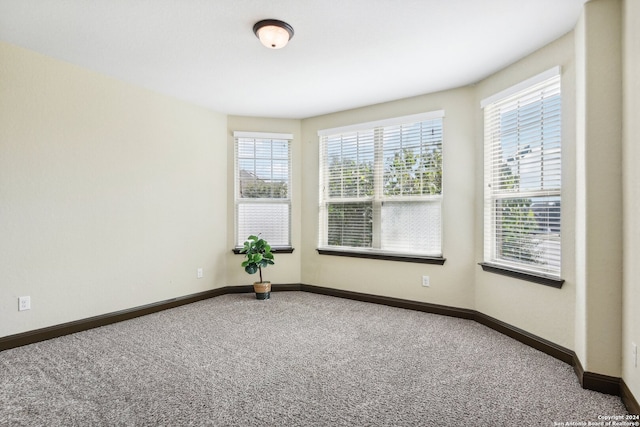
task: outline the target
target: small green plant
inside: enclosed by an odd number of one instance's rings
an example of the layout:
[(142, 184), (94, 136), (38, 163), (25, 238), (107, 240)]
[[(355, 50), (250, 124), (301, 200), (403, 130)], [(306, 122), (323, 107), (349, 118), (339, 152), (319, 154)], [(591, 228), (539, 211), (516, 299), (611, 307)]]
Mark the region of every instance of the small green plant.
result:
[(252, 235), (244, 242), (244, 246), (240, 253), (245, 253), (245, 260), (241, 265), (248, 274), (254, 274), (259, 271), (260, 280), (261, 284), (263, 282), (262, 273), (262, 269), (274, 264), (274, 257), (269, 244), (263, 239), (258, 236)]

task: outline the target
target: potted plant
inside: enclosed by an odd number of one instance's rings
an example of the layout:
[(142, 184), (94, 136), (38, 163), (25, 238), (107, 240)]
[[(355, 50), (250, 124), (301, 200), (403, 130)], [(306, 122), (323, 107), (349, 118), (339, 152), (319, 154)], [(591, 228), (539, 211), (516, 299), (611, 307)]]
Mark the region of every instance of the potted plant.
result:
[(262, 269), (274, 264), (274, 257), (270, 246), (267, 241), (255, 235), (252, 235), (245, 241), (243, 249), (239, 252), (245, 254), (245, 260), (241, 265), (247, 273), (252, 274), (259, 272), (260, 281), (253, 284), (256, 298), (262, 300), (270, 298), (271, 284), (269, 281), (263, 281), (262, 273)]

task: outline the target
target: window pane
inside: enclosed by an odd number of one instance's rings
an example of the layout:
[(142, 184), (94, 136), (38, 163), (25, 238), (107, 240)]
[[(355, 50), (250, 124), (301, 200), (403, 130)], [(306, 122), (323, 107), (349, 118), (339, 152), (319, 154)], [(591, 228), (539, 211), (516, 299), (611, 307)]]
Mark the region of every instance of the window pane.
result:
[(239, 159), (238, 162), (239, 171), (243, 171), (244, 174), (248, 174), (253, 177), (255, 177), (255, 161), (252, 157), (248, 159)]
[(328, 161), (328, 170), (326, 171), (329, 187), (328, 191), (331, 198), (351, 198), (368, 197), (372, 196), (374, 191), (373, 182), (374, 147), (373, 131), (353, 133), (330, 138), (326, 143), (326, 157)]
[(239, 189), (241, 198), (270, 198), (272, 193), (271, 185), (263, 180), (257, 179), (256, 177), (245, 171), (241, 171), (240, 176)]
[(272, 172), (272, 179), (280, 181), (284, 181), (288, 180), (289, 174), (289, 164), (288, 160), (273, 160), (271, 164)]
[(496, 236), (498, 243), (498, 257), (506, 260), (522, 262), (533, 264), (541, 263), (540, 253), (537, 248), (538, 242), (536, 238), (538, 228), (536, 222), (535, 217), (531, 208), (531, 199), (514, 198), (496, 201)]
[(411, 253), (422, 253), (437, 256), (441, 256), (441, 206), (439, 201), (432, 202), (384, 202), (381, 211), (381, 249)]
[(328, 246), (334, 246), (363, 247), (371, 247), (372, 243), (372, 203), (329, 203), (327, 208), (328, 216)]
[(247, 158), (245, 157), (253, 158), (255, 154), (254, 152), (255, 146), (253, 139), (241, 139), (237, 141), (238, 158), (243, 158)]
[[(239, 198), (288, 198), (289, 180), (289, 158), (274, 160), (270, 158), (255, 158), (258, 154), (266, 156), (272, 153), (271, 145), (277, 148), (278, 155), (283, 155), (283, 150), (288, 156), (288, 141), (273, 140), (252, 140), (238, 139), (238, 157), (243, 149), (246, 157), (237, 159), (238, 173)], [(257, 149), (255, 154), (253, 148)], [(247, 147), (251, 147), (250, 151)]]
[(270, 180), (272, 176), (272, 163), (271, 159), (259, 159), (259, 158), (255, 160), (255, 174), (259, 179), (266, 180)]
[(272, 145), (272, 140), (256, 139), (255, 142), (255, 154), (256, 158), (269, 159), (272, 157), (271, 149)]
[(538, 267), (543, 271), (559, 269), (560, 265), (560, 213), (561, 209), (559, 197), (534, 197), (532, 198), (510, 198), (496, 201), (496, 249), (498, 259), (520, 263)]
[(289, 145), (288, 141), (274, 140), (272, 144), (272, 154), (273, 152), (272, 158), (277, 159), (289, 159)]
[[(500, 127), (502, 160), (509, 168), (512, 175), (517, 178), (517, 182), (519, 190), (547, 190), (560, 188), (560, 163), (561, 155), (560, 144), (561, 130), (559, 116), (560, 94), (552, 97), (530, 102), (524, 105), (517, 105), (515, 109), (507, 111), (502, 111)], [(548, 117), (551, 113), (555, 117)]]
[(383, 129), (383, 158), (384, 162), (383, 195), (390, 196), (436, 195), (442, 193), (442, 129), (440, 121), (427, 121), (396, 126), (388, 126)]

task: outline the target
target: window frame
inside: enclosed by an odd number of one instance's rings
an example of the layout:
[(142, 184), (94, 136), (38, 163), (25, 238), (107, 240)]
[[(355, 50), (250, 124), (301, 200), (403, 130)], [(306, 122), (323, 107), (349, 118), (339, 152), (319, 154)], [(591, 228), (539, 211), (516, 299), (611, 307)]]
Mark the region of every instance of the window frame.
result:
[[(562, 250), (561, 238), (562, 226), (560, 218), (562, 195), (562, 101), (561, 68), (557, 66), (485, 99), (480, 103), (483, 110), (484, 136), (483, 142), (484, 152), (484, 206), (483, 210), (484, 224), (483, 239), (484, 243), (483, 260), (479, 265), (486, 271), (554, 287), (560, 288), (565, 281), (561, 278), (562, 270), (561, 266)], [(540, 127), (540, 134), (544, 134), (544, 119), (554, 124), (554, 119), (558, 121), (556, 132), (559, 139), (556, 157), (546, 156), (544, 142), (540, 142), (539, 161), (528, 161), (527, 167), (531, 168), (531, 164), (540, 165), (540, 171), (546, 171), (545, 162), (555, 162), (553, 171), (557, 173), (557, 187), (546, 188), (541, 174), (540, 188), (534, 190), (526, 188), (511, 189), (507, 192), (493, 189), (495, 171), (498, 166), (495, 159), (496, 146), (503, 144), (502, 121), (508, 110), (501, 111), (500, 107), (507, 103), (516, 103), (525, 98), (537, 99), (530, 94), (539, 94), (539, 100), (531, 102), (541, 102), (543, 108), (545, 101), (553, 96), (559, 96), (558, 111), (547, 115), (541, 112), (535, 125)], [(517, 261), (499, 254), (500, 230), (505, 228), (504, 223), (498, 219), (498, 202), (507, 200), (526, 199), (530, 202), (535, 198), (557, 199), (558, 216), (557, 229), (557, 238), (552, 237), (555, 233), (550, 230), (539, 234), (545, 236), (538, 245), (557, 240), (557, 257), (552, 253), (547, 254), (538, 268), (534, 262)], [(557, 91), (557, 94), (546, 97), (543, 94), (545, 90)], [(532, 104), (525, 104), (516, 108), (516, 114)], [(557, 266), (551, 265), (545, 269), (540, 266), (552, 260)], [(517, 138), (526, 131), (517, 128)], [(521, 158), (516, 157), (518, 169), (521, 164)], [(545, 217), (548, 222), (551, 217), (550, 210)], [(526, 206), (530, 213), (535, 212), (530, 206)], [(499, 139), (493, 135), (494, 131), (500, 134)], [(516, 182), (520, 182), (522, 176), (518, 175)]]
[[(293, 135), (288, 133), (255, 132), (241, 131), (233, 131), (234, 143), (234, 246), (232, 251), (238, 255), (243, 246), (244, 240), (249, 236), (240, 236), (240, 205), (281, 204), (287, 206), (286, 230), (288, 241), (286, 244), (279, 242), (272, 244), (272, 251), (279, 253), (293, 253), (291, 230), (292, 202), (292, 147)], [(286, 142), (287, 146), (287, 197), (279, 198), (255, 197), (241, 197), (240, 184), (240, 166), (239, 143), (241, 139), (256, 140), (265, 140)], [(270, 158), (268, 158), (273, 164), (273, 150)], [(266, 236), (264, 237), (272, 243), (272, 241)], [(255, 161), (259, 157), (253, 157)], [(277, 160), (284, 160), (281, 157)], [(267, 160), (267, 158), (262, 158), (262, 160)], [(262, 234), (258, 232), (255, 234)]]
[[(432, 121), (439, 121), (438, 125), (434, 127), (439, 129), (440, 140), (437, 148), (442, 156), (444, 144), (444, 109), (430, 112), (351, 125), (318, 131), (319, 141), (319, 208), (318, 253), (324, 255), (341, 256), (434, 264), (443, 264), (446, 259), (442, 256), (443, 238), (443, 220), (442, 215), (443, 189), (441, 184), (439, 194), (433, 195), (406, 196), (388, 195), (383, 194), (384, 151), (382, 130), (395, 126), (403, 126)], [(373, 134), (374, 153), (373, 190), (369, 197), (329, 197), (329, 162), (327, 158), (326, 145), (330, 137), (336, 138), (340, 135), (348, 135), (357, 132)], [(435, 204), (438, 210), (439, 222), (438, 241), (439, 253), (422, 253), (384, 249), (380, 248), (384, 233), (380, 230), (382, 221), (382, 205), (393, 202), (414, 202), (428, 205)], [(360, 203), (372, 203), (371, 245), (367, 247), (330, 245), (328, 241), (329, 233), (329, 220), (328, 205), (335, 204)], [(420, 148), (431, 147), (421, 139)], [(440, 178), (443, 170), (442, 160), (439, 164)]]

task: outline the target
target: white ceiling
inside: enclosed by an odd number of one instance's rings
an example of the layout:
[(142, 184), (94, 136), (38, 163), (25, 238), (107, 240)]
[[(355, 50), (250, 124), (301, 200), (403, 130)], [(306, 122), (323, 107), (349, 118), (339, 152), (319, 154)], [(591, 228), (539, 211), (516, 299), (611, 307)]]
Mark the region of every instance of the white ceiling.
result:
[[(270, 117), (303, 118), (471, 84), (516, 61), (573, 29), (586, 0), (48, 0), (0, 0), (0, 39), (149, 89), (180, 98), (227, 114)], [(279, 50), (271, 50), (262, 46), (251, 30), (255, 22), (268, 18), (284, 20), (294, 27), (295, 34), (288, 46)]]

